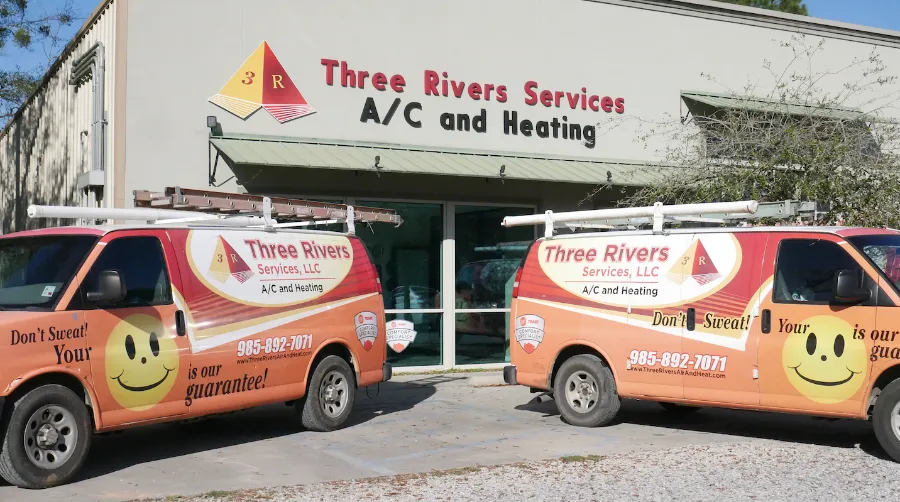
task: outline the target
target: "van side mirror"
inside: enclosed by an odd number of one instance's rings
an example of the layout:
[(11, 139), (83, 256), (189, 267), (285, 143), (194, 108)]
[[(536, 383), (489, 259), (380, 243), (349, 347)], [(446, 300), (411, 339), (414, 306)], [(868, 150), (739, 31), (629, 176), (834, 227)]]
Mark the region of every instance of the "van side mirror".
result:
[(93, 303), (115, 303), (122, 300), (126, 297), (127, 290), (123, 280), (117, 271), (111, 270), (104, 270), (99, 273), (98, 280), (97, 291), (92, 291), (87, 293), (87, 299)]
[(864, 276), (862, 270), (840, 270), (835, 273), (832, 291), (832, 295), (834, 300), (839, 303), (858, 303), (870, 299), (871, 295), (871, 291), (863, 286), (863, 280)]

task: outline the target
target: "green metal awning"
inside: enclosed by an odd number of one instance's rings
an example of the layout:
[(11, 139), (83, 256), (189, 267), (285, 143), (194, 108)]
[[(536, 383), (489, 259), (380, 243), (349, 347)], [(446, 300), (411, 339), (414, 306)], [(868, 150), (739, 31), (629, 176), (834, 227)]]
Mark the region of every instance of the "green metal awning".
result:
[(617, 161), (586, 158), (569, 158), (480, 151), (419, 148), (386, 144), (230, 134), (226, 136), (212, 136), (209, 141), (232, 169), (243, 166), (263, 167), (267, 166), (313, 168), (362, 171), (376, 171), (376, 156), (381, 173), (427, 174), (472, 177), (499, 178), (502, 167), (505, 179), (595, 184), (611, 183), (616, 185), (635, 186), (645, 185), (662, 177), (664, 172), (659, 165), (629, 161)]
[(715, 109), (748, 110), (763, 113), (774, 113), (804, 117), (804, 116), (847, 121), (866, 121), (866, 114), (859, 109), (816, 106), (812, 105), (769, 100), (748, 96), (738, 96), (696, 91), (681, 91), (681, 97), (689, 107), (696, 103)]

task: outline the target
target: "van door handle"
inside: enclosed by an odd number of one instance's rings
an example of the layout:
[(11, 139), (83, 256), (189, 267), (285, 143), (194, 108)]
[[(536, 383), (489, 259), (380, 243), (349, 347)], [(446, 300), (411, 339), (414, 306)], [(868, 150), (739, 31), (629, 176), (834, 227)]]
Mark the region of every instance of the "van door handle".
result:
[(696, 316), (696, 312), (695, 308), (687, 308), (687, 330), (692, 332), (695, 328)]
[(763, 309), (761, 313), (761, 329), (762, 333), (767, 334), (771, 332), (771, 311), (768, 309)]
[(183, 311), (179, 310), (175, 312), (176, 328), (176, 332), (178, 336), (184, 336), (186, 332), (185, 319)]

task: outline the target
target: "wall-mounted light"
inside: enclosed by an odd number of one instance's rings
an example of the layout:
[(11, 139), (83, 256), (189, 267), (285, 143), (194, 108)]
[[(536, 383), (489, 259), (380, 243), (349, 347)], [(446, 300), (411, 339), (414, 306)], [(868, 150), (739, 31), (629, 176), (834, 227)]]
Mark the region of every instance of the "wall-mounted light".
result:
[(380, 179), (380, 171), (384, 166), (379, 164), (380, 162), (380, 156), (376, 154), (375, 158), (375, 162), (373, 167), (376, 169), (376, 173)]
[(610, 182), (612, 178), (612, 174), (611, 171), (608, 170), (606, 173), (606, 181), (609, 182)]
[(218, 121), (216, 116), (206, 116), (206, 125), (210, 130), (210, 136), (221, 136), (223, 133), (221, 126)]
[(505, 184), (504, 179), (506, 175), (505, 170), (505, 164), (500, 166), (499, 175), (502, 184)]

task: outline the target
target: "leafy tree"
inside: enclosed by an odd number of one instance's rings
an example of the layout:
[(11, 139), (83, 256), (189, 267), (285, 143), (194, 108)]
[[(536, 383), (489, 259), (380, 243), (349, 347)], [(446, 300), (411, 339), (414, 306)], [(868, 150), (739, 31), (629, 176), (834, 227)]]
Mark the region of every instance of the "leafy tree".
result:
[[(637, 140), (652, 151), (654, 144), (666, 178), (623, 195), (622, 205), (645, 206), (660, 200), (666, 204), (746, 200), (771, 201), (797, 200), (817, 202), (822, 210), (818, 223), (900, 228), (900, 127), (895, 117), (885, 116), (884, 110), (895, 109), (898, 100), (897, 77), (889, 74), (875, 48), (867, 57), (845, 62), (834, 61), (832, 55), (823, 55), (824, 39), (811, 46), (802, 35), (781, 44), (794, 55), (784, 68), (773, 68), (770, 62), (763, 63), (772, 83), (747, 85), (743, 90), (721, 93), (716, 107), (685, 99), (691, 113), (686, 117), (639, 120)], [(831, 79), (830, 92), (822, 86)], [(721, 86), (711, 75), (703, 75)]]
[(62, 44), (59, 34), (62, 27), (71, 25), (75, 19), (71, 0), (61, 2), (18, 0), (0, 0), (0, 53), (6, 56), (6, 50), (11, 47), (23, 50), (33, 50), (38, 43), (43, 43), (48, 62), (30, 70), (0, 68), (0, 122), (5, 124), (36, 88), (39, 81), (46, 70), (47, 64), (57, 57)]
[(788, 13), (802, 15), (808, 15), (807, 7), (802, 0), (718, 0), (718, 1), (745, 6), (781, 11)]

